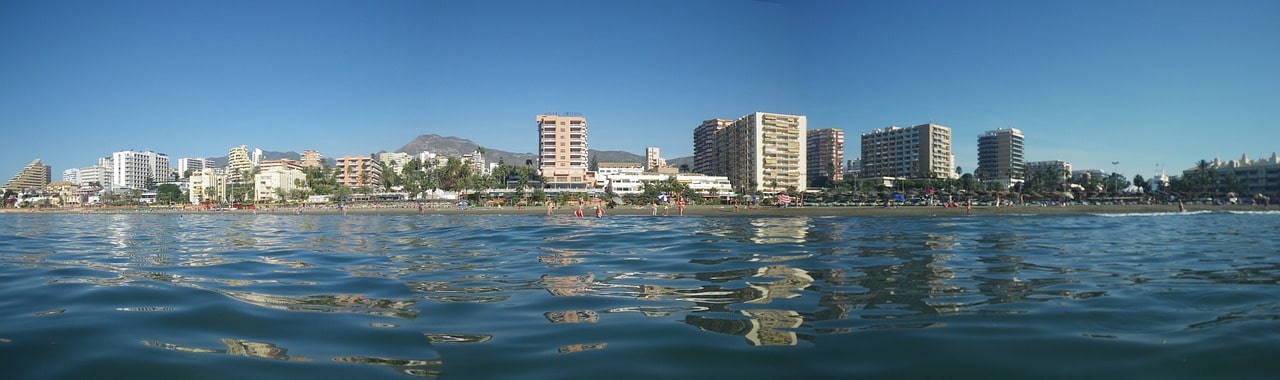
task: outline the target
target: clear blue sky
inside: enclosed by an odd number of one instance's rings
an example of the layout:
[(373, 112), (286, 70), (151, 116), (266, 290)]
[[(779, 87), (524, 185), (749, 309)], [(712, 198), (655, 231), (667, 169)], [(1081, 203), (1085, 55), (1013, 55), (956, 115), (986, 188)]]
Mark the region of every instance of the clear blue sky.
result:
[(1012, 126), (1024, 131), (1027, 160), (1067, 160), (1079, 168), (1111, 169), (1116, 160), (1122, 173), (1148, 176), (1162, 163), (1174, 174), (1202, 159), (1270, 156), (1280, 142), (1280, 1), (716, 1), (163, 1), (0, 1), (0, 181), (5, 181), (35, 157), (53, 166), (56, 181), (65, 168), (90, 166), (97, 158), (122, 149), (151, 149), (177, 158), (221, 156), (240, 144), (272, 151), (318, 150), (330, 157), (395, 150), (421, 133), (465, 137), (487, 147), (518, 152), (535, 151), (535, 114), (552, 111), (580, 112), (589, 118), (591, 149), (643, 152), (646, 146), (659, 146), (667, 159), (692, 154), (691, 132), (701, 120), (763, 111), (807, 115), (810, 129), (836, 127), (846, 131), (847, 158), (859, 155), (859, 134), (880, 128), (932, 122), (952, 127), (957, 164), (970, 173), (976, 166), (976, 136), (986, 130)]

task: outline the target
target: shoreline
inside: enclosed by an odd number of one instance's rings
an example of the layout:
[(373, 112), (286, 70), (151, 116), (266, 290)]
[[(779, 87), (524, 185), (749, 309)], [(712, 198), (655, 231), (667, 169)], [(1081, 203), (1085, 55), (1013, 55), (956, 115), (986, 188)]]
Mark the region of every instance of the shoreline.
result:
[[(696, 205), (685, 208), (685, 216), (869, 216), (880, 217), (909, 216), (918, 217), (941, 216), (1058, 215), (1178, 213), (1178, 205), (1081, 205), (1055, 206), (976, 206), (970, 211), (963, 207), (945, 208), (938, 206), (902, 206), (887, 208), (876, 206), (812, 206), (783, 208), (767, 207), (752, 209), (741, 208), (735, 212), (731, 206), (707, 205)], [(104, 207), (41, 209), (2, 209), (0, 214), (232, 214), (249, 215), (260, 214), (285, 215), (460, 215), (547, 215), (546, 209), (542, 207), (515, 208), (511, 207), (481, 207), (466, 209), (452, 207), (424, 208), (420, 213), (416, 206), (355, 205), (339, 209), (335, 207), (267, 207), (254, 210), (229, 210), (217, 211), (168, 208), (108, 208)], [(1253, 205), (1186, 205), (1186, 212), (1211, 211), (1268, 211), (1280, 209)], [(652, 216), (652, 209), (648, 207), (620, 206), (605, 210), (605, 216)], [(551, 215), (573, 216), (576, 206), (557, 206)], [(666, 210), (658, 209), (658, 217), (679, 217), (677, 207)], [(594, 206), (583, 207), (585, 218), (594, 218)]]

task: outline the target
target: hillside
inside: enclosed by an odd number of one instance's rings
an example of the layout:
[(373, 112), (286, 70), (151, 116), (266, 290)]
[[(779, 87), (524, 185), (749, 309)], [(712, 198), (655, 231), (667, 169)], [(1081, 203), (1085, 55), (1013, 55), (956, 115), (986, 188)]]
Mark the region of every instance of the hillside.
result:
[[(448, 156), (457, 156), (475, 151), (477, 147), (483, 146), (471, 140), (452, 136), (442, 136), (435, 134), (424, 134), (417, 137), (396, 151), (415, 155), (425, 151)], [(487, 162), (503, 162), (515, 165), (522, 165), (529, 159), (536, 166), (537, 156), (533, 153), (515, 153), (486, 147), (484, 157)], [(630, 152), (622, 151), (606, 151), (590, 150), (588, 159), (597, 162), (631, 162), (640, 163), (644, 161), (644, 157)]]

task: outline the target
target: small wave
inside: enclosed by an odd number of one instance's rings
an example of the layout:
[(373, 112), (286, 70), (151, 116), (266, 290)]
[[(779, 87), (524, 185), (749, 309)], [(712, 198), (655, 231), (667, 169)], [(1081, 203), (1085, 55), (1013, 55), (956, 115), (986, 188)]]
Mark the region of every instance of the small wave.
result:
[(1280, 215), (1280, 210), (1255, 211), (1237, 211), (1233, 210), (1224, 212), (1231, 214), (1246, 215)]
[(1146, 217), (1169, 216), (1174, 216), (1197, 215), (1214, 213), (1216, 211), (1202, 210), (1201, 211), (1185, 212), (1161, 212), (1139, 213), (1091, 213), (1089, 215), (1105, 217)]

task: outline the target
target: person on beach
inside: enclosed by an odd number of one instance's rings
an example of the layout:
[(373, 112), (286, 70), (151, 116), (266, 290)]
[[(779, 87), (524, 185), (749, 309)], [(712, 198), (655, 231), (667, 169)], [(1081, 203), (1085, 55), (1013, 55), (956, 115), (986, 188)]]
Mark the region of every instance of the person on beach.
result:
[(651, 201), (651, 205), (650, 206), (652, 210), (652, 216), (657, 216), (658, 205), (657, 205), (656, 201)]
[(546, 215), (552, 215), (553, 211), (553, 204), (551, 200), (548, 200), (545, 202), (546, 206)]
[(1180, 212), (1186, 212), (1185, 206), (1182, 200), (1180, 198), (1178, 202)]
[(683, 213), (686, 206), (686, 201), (683, 197), (679, 197), (677, 201), (678, 209), (678, 215), (683, 217)]
[(972, 209), (972, 201), (971, 203), (972, 198), (967, 198), (966, 201), (966, 213), (971, 213)]

